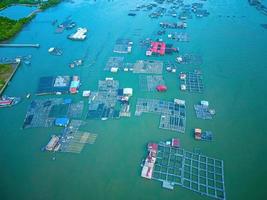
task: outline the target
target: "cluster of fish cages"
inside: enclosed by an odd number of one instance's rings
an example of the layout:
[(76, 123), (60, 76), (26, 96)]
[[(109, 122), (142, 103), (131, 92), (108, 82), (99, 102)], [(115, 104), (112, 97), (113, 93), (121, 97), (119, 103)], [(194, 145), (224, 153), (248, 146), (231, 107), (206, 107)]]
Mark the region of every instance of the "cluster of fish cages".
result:
[(176, 32), (168, 34), (168, 38), (179, 42), (189, 42), (189, 37), (187, 33), (179, 32)]
[(217, 199), (224, 200), (226, 199), (224, 181), (224, 164), (223, 160), (212, 158), (201, 154), (197, 154), (180, 148), (173, 147), (161, 141), (158, 145), (158, 151), (156, 160), (152, 176), (152, 179), (162, 182), (165, 187), (169, 189), (173, 189), (173, 186), (177, 185), (198, 193), (202, 195), (208, 196)]
[[(100, 119), (105, 120), (109, 118), (119, 118), (120, 116), (120, 108), (116, 107), (118, 100), (120, 95), (118, 94), (119, 86), (119, 82), (116, 80), (103, 80), (105, 81), (100, 80), (98, 84), (98, 91), (96, 92), (92, 92), (92, 93), (89, 98), (89, 106), (87, 115), (87, 119)], [(121, 107), (121, 111), (125, 111), (126, 108)]]
[(68, 93), (71, 81), (71, 77), (69, 76), (48, 76), (44, 77), (41, 77), (39, 80), (38, 87), (36, 93), (38, 95), (54, 94), (59, 93)]
[(196, 104), (198, 105), (194, 105), (194, 107), (197, 118), (202, 119), (209, 120), (213, 119), (213, 117), (215, 113), (214, 113), (215, 111), (211, 109), (208, 108), (210, 107), (203, 105), (202, 105)]
[(147, 91), (149, 92), (156, 91), (156, 87), (159, 85), (165, 85), (165, 83), (163, 79), (162, 75), (150, 75), (146, 76), (144, 75), (140, 75), (139, 78), (139, 84), (141, 91)]
[(113, 52), (116, 53), (126, 54), (131, 52), (132, 48), (132, 44), (133, 44), (131, 40), (129, 39), (118, 39), (117, 38), (116, 43), (114, 47)]
[[(75, 27), (76, 25), (76, 24), (71, 18), (71, 16), (68, 16), (65, 21), (61, 22), (63, 23), (58, 24), (56, 29), (55, 32), (56, 33), (61, 33), (65, 30), (69, 30)], [(52, 23), (52, 25), (56, 25), (58, 21), (56, 20), (55, 19)]]
[(154, 99), (146, 99), (138, 98), (136, 106), (135, 116), (139, 116), (143, 113), (157, 113), (161, 115), (159, 128), (175, 131), (183, 133), (185, 132), (186, 122), (186, 106), (181, 104), (177, 104), (173, 102), (166, 101)]
[(59, 136), (53, 136), (50, 141), (45, 148), (48, 151), (62, 152), (73, 153), (81, 153), (81, 152), (86, 144), (94, 144), (96, 140), (97, 136), (97, 134), (93, 134), (88, 132), (84, 132), (79, 130), (80, 126), (84, 124), (84, 122), (80, 120), (72, 120), (69, 125), (65, 128), (64, 128)]
[(190, 92), (193, 93), (203, 93), (204, 91), (203, 76), (201, 72), (197, 70), (192, 71), (194, 72), (186, 72), (186, 78), (184, 79), (180, 79), (181, 81), (181, 89), (183, 84), (185, 86), (185, 90)]
[(186, 121), (185, 117), (182, 117), (178, 115), (172, 115), (166, 114), (168, 115), (161, 115), (159, 128), (173, 131), (182, 132), (180, 133), (185, 133)]
[(77, 131), (73, 132), (74, 131), (70, 128), (67, 128), (63, 130), (62, 135), (59, 142), (61, 143), (60, 150), (61, 152), (76, 153), (80, 153), (83, 149), (86, 143), (87, 144), (94, 144), (96, 140), (97, 136), (97, 134), (93, 134), (88, 132)]
[(162, 74), (163, 64), (163, 62), (162, 61), (152, 60), (137, 60), (133, 67), (133, 73), (141, 73), (158, 74)]
[(130, 10), (135, 12), (140, 11), (152, 11), (147, 15), (151, 18), (157, 18), (165, 16), (170, 16), (174, 18), (178, 18), (182, 20), (188, 19), (192, 19), (193, 15), (198, 18), (206, 17), (210, 14), (207, 9), (204, 9), (204, 3), (202, 2), (190, 3), (186, 3), (182, 0), (167, 0), (169, 1), (161, 0), (156, 0), (152, 3), (138, 5), (134, 10)]
[(110, 71), (112, 67), (113, 68), (121, 68), (123, 65), (124, 57), (109, 57), (109, 58), (105, 66), (104, 70), (106, 71)]
[(65, 117), (74, 118), (78, 118), (82, 117), (84, 106), (84, 102), (82, 101), (76, 102), (78, 103), (73, 103), (71, 99), (55, 98), (50, 98), (52, 99), (39, 100), (35, 100), (31, 102), (29, 106), (24, 120), (23, 127), (23, 128), (44, 127), (50, 127), (53, 125), (56, 118)]
[(185, 54), (181, 55), (178, 57), (177, 58), (178, 63), (181, 64), (185, 64), (198, 65), (202, 64), (203, 60), (202, 62), (202, 57), (198, 55), (192, 54)]

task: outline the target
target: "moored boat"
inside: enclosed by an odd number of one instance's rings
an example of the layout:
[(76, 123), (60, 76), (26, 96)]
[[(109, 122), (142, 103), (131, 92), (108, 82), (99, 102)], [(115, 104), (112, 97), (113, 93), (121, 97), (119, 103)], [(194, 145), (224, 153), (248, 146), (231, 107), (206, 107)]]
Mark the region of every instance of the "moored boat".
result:
[(5, 107), (10, 107), (19, 103), (21, 99), (20, 97), (12, 97), (2, 96), (0, 99), (0, 108)]

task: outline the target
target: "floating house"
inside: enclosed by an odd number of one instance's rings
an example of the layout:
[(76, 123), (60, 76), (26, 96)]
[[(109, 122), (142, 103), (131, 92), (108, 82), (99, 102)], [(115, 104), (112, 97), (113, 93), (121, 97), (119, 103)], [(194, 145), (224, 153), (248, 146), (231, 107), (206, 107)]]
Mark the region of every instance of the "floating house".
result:
[(168, 54), (172, 54), (174, 52), (178, 52), (178, 49), (173, 47), (173, 45), (171, 44), (167, 44), (161, 41), (157, 42), (151, 42), (150, 48), (146, 51), (146, 56), (157, 55), (164, 56), (162, 55)]
[(123, 95), (125, 96), (129, 96), (129, 97), (133, 95), (133, 89), (131, 88), (123, 88)]
[(87, 29), (85, 28), (78, 28), (76, 32), (76, 33), (70, 35), (68, 38), (72, 40), (82, 40), (86, 39), (86, 37)]
[(49, 151), (53, 151), (54, 150), (58, 148), (56, 148), (58, 144), (60, 138), (58, 136), (54, 135), (53, 134), (48, 144), (46, 145), (45, 150)]
[(171, 144), (172, 147), (180, 148), (180, 140), (177, 138), (173, 138)]
[(195, 131), (195, 139), (197, 140), (208, 141), (212, 141), (213, 137), (212, 135), (213, 135), (211, 131), (206, 131), (202, 132), (202, 130), (198, 128), (196, 128)]
[(158, 92), (162, 92), (167, 91), (167, 86), (163, 85), (158, 85), (156, 88), (156, 89)]
[(154, 143), (149, 143), (147, 147), (148, 148), (148, 152), (149, 152), (142, 169), (141, 176), (144, 178), (151, 179), (152, 177), (154, 166), (156, 161), (158, 146), (158, 144)]
[(89, 90), (84, 90), (82, 96), (85, 97), (89, 97), (91, 93), (91, 91)]
[(201, 140), (201, 136), (202, 130), (198, 128), (195, 128), (195, 139), (197, 140)]
[(0, 108), (5, 107), (10, 107), (20, 102), (21, 98), (17, 97), (8, 97), (4, 96), (0, 98)]
[(150, 51), (154, 54), (161, 55), (165, 55), (166, 45), (164, 42), (152, 42), (151, 45)]

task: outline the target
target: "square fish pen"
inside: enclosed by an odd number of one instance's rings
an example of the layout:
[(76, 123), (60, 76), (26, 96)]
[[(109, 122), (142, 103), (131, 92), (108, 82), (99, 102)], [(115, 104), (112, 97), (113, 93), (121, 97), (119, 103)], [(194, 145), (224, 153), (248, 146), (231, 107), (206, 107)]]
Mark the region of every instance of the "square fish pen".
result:
[(197, 70), (192, 71), (194, 72), (186, 72), (186, 77), (185, 79), (181, 79), (181, 84), (186, 86), (186, 91), (188, 91), (192, 93), (203, 93), (204, 91), (203, 76), (201, 72)]
[(190, 54), (186, 54), (179, 56), (177, 59), (179, 64), (185, 64), (198, 65), (202, 64), (202, 57), (198, 55)]
[(183, 32), (173, 32), (175, 33), (171, 33), (170, 36), (168, 34), (168, 38), (179, 42), (189, 42), (189, 37), (187, 33)]
[(140, 73), (157, 74), (162, 74), (163, 64), (163, 62), (162, 61), (150, 60), (137, 60), (133, 67), (133, 73)]
[(38, 88), (37, 89), (36, 94), (39, 95), (53, 94), (60, 93), (68, 93), (69, 91), (70, 84), (71, 80), (71, 77), (69, 76), (48, 76), (46, 77), (41, 77), (39, 80)]
[(119, 82), (115, 80), (103, 80), (105, 81), (100, 80), (98, 84), (98, 91), (96, 92), (92, 92), (92, 93), (89, 98), (89, 106), (87, 115), (87, 119), (102, 119), (115, 118), (119, 118), (120, 114), (119, 110), (115, 108), (117, 102), (118, 96)]
[(131, 40), (127, 39), (118, 39), (117, 38), (116, 43), (113, 50), (114, 53), (118, 53), (125, 54), (130, 53), (132, 48), (132, 44)]
[(159, 128), (185, 133), (186, 121), (186, 107), (185, 105), (177, 104), (173, 102), (166, 101), (154, 99), (146, 99), (138, 98), (136, 106), (135, 116), (139, 116), (143, 113), (157, 113), (161, 115)]
[(33, 100), (29, 106), (24, 120), (23, 127), (23, 128), (44, 127), (51, 127), (53, 124), (56, 118), (61, 117), (78, 118), (82, 117), (84, 106), (84, 102), (82, 101), (76, 102), (78, 103), (73, 103), (71, 99), (55, 98), (50, 98), (52, 99), (37, 100)]
[(165, 85), (165, 83), (163, 79), (162, 75), (150, 75), (146, 76), (144, 75), (140, 75), (139, 78), (139, 84), (141, 91), (147, 91), (149, 92), (156, 91), (156, 87), (159, 85)]
[(168, 115), (161, 115), (159, 128), (169, 130), (176, 131), (184, 133), (185, 131), (185, 125), (186, 121), (185, 118), (182, 117), (177, 115), (172, 115), (166, 114)]
[(110, 71), (112, 67), (113, 68), (121, 68), (123, 67), (123, 63), (124, 57), (109, 57), (109, 58), (104, 69), (106, 71)]
[(202, 119), (209, 120), (213, 119), (213, 115), (214, 116), (211, 112), (209, 108), (210, 107), (208, 107), (204, 105), (194, 105), (194, 107), (196, 114), (197, 118)]
[(84, 122), (80, 120), (72, 120), (68, 127), (67, 127), (62, 131), (60, 139), (58, 143), (60, 146), (59, 151), (61, 152), (76, 153), (80, 153), (83, 149), (86, 143), (87, 144), (94, 144), (97, 137), (97, 134), (93, 134), (88, 132), (79, 131), (80, 126), (84, 124)]
[(217, 159), (198, 154), (179, 148), (172, 147), (163, 142), (159, 143), (157, 157), (152, 175), (152, 179), (160, 181), (163, 183), (163, 186), (172, 186), (167, 189), (173, 189), (173, 186), (178, 185), (203, 195), (222, 200), (226, 200), (224, 181), (224, 164), (222, 160)]

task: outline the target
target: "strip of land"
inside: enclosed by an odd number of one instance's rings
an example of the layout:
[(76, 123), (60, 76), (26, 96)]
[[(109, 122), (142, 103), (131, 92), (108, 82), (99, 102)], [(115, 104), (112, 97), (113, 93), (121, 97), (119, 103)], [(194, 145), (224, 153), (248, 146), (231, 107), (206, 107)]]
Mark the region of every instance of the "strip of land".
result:
[(14, 66), (13, 68), (12, 64), (0, 64), (0, 91), (2, 91), (2, 89), (6, 83), (13, 72), (14, 70)]
[[(6, 17), (0, 17), (0, 42), (3, 41), (10, 39), (16, 35), (22, 29), (24, 25), (31, 21), (35, 16), (35, 13), (33, 13), (29, 16), (18, 20), (13, 20)], [(0, 1), (0, 10), (14, 4), (23, 4), (34, 5), (38, 6), (40, 10), (44, 10), (50, 7), (54, 6), (60, 2), (62, 0), (48, 0), (47, 2), (30, 0), (2, 0), (4, 1)]]

